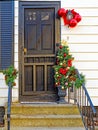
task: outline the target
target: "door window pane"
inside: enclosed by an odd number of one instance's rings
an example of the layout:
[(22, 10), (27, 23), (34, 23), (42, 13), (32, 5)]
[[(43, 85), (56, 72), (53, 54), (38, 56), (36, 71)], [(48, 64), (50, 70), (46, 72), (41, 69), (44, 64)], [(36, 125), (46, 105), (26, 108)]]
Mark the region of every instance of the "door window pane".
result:
[(35, 21), (36, 19), (36, 12), (34, 12), (31, 10), (29, 11), (27, 11), (26, 14), (26, 20), (29, 21)]
[(48, 12), (41, 12), (41, 18), (42, 22), (44, 20), (49, 20), (50, 16), (50, 13)]

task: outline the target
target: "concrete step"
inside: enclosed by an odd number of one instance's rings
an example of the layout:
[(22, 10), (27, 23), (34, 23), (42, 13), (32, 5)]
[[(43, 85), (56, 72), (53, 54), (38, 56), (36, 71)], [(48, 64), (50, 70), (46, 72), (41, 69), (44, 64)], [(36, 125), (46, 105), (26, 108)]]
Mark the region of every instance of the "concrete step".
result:
[(25, 126), (25, 127), (27, 126), (31, 127), (29, 126), (37, 127), (41, 127), (45, 126), (44, 127), (46, 126), (51, 127), (49, 126), (58, 127), (56, 126), (60, 127), (59, 126), (63, 127), (67, 126), (65, 127), (71, 126), (75, 126), (73, 127), (78, 126), (83, 127), (83, 124), (80, 116), (78, 115), (35, 115), (31, 116), (21, 115), (11, 115), (11, 125), (14, 126)]
[[(85, 128), (81, 127), (11, 127), (11, 130), (85, 130)], [(8, 130), (5, 128), (0, 128), (0, 130)]]
[(53, 115), (51, 114), (56, 115), (74, 115), (79, 114), (79, 112), (76, 105), (68, 104), (12, 104), (11, 109), (11, 113), (14, 114), (19, 114), (30, 115), (34, 115), (38, 114), (39, 115), (45, 114), (49, 115), (47, 114)]
[(68, 104), (25, 104), (14, 103), (11, 107), (11, 126), (14, 127), (83, 127), (83, 125), (82, 120), (77, 107), (76, 105)]

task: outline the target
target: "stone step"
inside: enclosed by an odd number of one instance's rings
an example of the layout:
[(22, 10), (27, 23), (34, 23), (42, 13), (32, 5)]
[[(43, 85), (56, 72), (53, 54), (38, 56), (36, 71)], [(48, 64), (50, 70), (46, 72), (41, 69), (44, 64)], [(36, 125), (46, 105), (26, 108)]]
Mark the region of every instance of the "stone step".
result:
[(26, 127), (28, 126), (29, 127), (33, 126), (31, 127), (47, 127), (45, 126), (52, 127), (58, 127), (56, 126), (61, 127), (67, 127), (71, 126), (78, 127), (83, 127), (83, 125), (82, 120), (80, 115), (30, 115), (32, 116), (28, 115), (30, 116), (25, 115), (15, 114), (16, 115), (11, 115), (11, 126), (15, 126), (13, 127), (17, 126)]
[[(11, 130), (85, 130), (85, 128), (81, 127), (11, 127)], [(5, 128), (0, 128), (0, 130), (8, 130)]]
[[(83, 127), (83, 125), (82, 120), (77, 107), (76, 105), (68, 104), (37, 104), (25, 104), (14, 103), (11, 107), (11, 127)], [(6, 119), (6, 124), (7, 122), (7, 117)], [(7, 124), (6, 125), (7, 127)]]
[(56, 115), (75, 115), (79, 114), (79, 112), (77, 106), (75, 105), (69, 104), (71, 105), (66, 104), (68, 105), (62, 104), (12, 104), (11, 109), (11, 113), (14, 114), (21, 114), (30, 115), (34, 115), (38, 114), (39, 115), (45, 114), (49, 115), (47, 114), (53, 115), (51, 114)]

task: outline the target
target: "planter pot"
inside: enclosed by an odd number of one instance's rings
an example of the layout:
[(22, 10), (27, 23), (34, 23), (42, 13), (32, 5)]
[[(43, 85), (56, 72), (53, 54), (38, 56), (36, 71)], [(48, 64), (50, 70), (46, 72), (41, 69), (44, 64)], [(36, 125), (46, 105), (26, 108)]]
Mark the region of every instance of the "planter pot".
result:
[(58, 86), (57, 89), (58, 87), (58, 95), (59, 99), (58, 99), (57, 103), (62, 104), (64, 104), (69, 103), (65, 100), (65, 96), (67, 95), (66, 89), (62, 89), (62, 86)]

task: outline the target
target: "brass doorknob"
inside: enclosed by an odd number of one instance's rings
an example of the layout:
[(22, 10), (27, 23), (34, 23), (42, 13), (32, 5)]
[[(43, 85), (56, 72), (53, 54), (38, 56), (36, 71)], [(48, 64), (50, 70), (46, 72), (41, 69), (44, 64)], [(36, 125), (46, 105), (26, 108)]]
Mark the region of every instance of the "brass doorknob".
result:
[(23, 49), (24, 53), (27, 53), (27, 48), (25, 48)]

